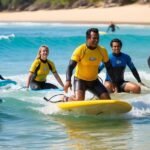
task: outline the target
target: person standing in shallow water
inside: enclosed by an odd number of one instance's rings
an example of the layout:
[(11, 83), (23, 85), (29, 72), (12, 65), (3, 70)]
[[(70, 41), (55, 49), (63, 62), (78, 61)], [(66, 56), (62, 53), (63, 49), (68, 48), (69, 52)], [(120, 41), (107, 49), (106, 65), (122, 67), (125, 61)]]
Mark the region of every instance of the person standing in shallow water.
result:
[[(110, 45), (112, 49), (112, 54), (109, 55), (109, 58), (113, 67), (113, 71), (115, 75), (116, 87), (115, 89), (113, 85), (111, 79), (108, 74), (109, 73), (106, 73), (105, 86), (109, 92), (124, 92), (139, 93), (141, 92), (141, 88), (140, 85), (145, 86), (142, 82), (136, 68), (135, 67), (132, 61), (130, 56), (126, 54), (121, 52), (122, 44), (121, 40), (117, 39), (113, 39), (110, 44)], [(139, 84), (134, 83), (129, 81), (125, 81), (124, 78), (124, 74), (126, 67), (127, 66), (128, 66), (132, 72), (132, 73), (138, 82)], [(101, 64), (99, 71), (102, 71), (103, 67), (104, 69), (104, 64)], [(115, 91), (113, 90), (116, 89)]]
[(101, 62), (103, 62), (110, 75), (113, 81), (112, 67), (108, 57), (107, 50), (102, 46), (98, 46), (99, 40), (99, 32), (97, 28), (91, 28), (86, 31), (86, 43), (81, 45), (75, 49), (70, 60), (67, 70), (66, 75), (66, 82), (64, 87), (65, 93), (69, 90), (67, 89), (72, 87), (71, 80), (73, 70), (75, 69), (74, 82), (74, 93), (75, 95), (66, 99), (66, 101), (69, 100), (69, 101), (73, 100), (77, 101), (78, 100), (84, 100), (85, 98), (85, 94), (86, 90), (88, 90), (98, 97), (100, 99), (110, 99), (110, 98), (109, 94), (104, 86), (98, 79), (98, 68)]
[(29, 85), (32, 90), (50, 89), (57, 89), (58, 87), (50, 83), (48, 83), (46, 82), (46, 78), (50, 71), (51, 71), (58, 82), (63, 88), (64, 86), (64, 85), (59, 75), (56, 70), (54, 63), (50, 60), (47, 59), (49, 53), (49, 49), (46, 45), (40, 47), (36, 58), (32, 64), (30, 69), (26, 85), (27, 88), (29, 88)]
[(106, 32), (110, 32), (108, 31), (111, 30), (111, 32), (115, 32), (117, 28), (118, 29), (120, 28), (112, 22), (111, 22), (109, 26), (108, 27)]

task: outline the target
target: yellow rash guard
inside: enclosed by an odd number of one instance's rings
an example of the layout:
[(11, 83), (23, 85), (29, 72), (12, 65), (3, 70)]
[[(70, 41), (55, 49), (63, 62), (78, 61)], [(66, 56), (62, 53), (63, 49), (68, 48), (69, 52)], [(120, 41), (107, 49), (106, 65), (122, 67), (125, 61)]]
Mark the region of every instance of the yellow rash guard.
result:
[(73, 60), (77, 62), (77, 64), (75, 72), (75, 77), (79, 78), (80, 79), (88, 81), (92, 81), (97, 79), (98, 72), (98, 68), (101, 62), (107, 62), (109, 60), (107, 52), (105, 48), (101, 46), (97, 46), (97, 48), (93, 50), (89, 49), (86, 45), (87, 44), (83, 44), (76, 48), (71, 58), (71, 60)]
[[(52, 73), (56, 72), (56, 70), (55, 66), (53, 62), (49, 60), (45, 61), (41, 61), (40, 59), (35, 59), (31, 66), (30, 71), (31, 73), (35, 73), (36, 75), (35, 79), (34, 80), (42, 82), (47, 80), (46, 79), (46, 78), (50, 71), (50, 66), (51, 68), (51, 72), (54, 72)], [(38, 66), (39, 68), (36, 73), (36, 70)]]

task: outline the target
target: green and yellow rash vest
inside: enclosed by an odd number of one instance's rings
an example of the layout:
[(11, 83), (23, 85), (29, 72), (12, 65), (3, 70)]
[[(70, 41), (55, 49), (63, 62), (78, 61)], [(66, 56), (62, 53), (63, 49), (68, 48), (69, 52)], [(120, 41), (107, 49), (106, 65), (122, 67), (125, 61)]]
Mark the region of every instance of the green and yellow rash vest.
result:
[[(35, 59), (31, 66), (30, 71), (31, 73), (36, 74), (36, 76), (34, 80), (42, 82), (46, 81), (46, 78), (50, 71), (50, 69), (53, 74), (54, 72), (55, 74), (56, 70), (55, 66), (53, 62), (49, 60), (43, 61), (39, 59)], [(37, 69), (38, 67), (38, 71)]]
[(108, 56), (107, 51), (104, 47), (100, 46), (98, 46), (93, 50), (89, 49), (86, 45), (87, 44), (83, 44), (76, 48), (71, 58), (71, 60), (73, 60), (77, 62), (77, 64), (75, 72), (75, 77), (76, 77), (83, 80), (90, 81), (96, 80), (98, 75), (98, 69), (101, 62), (107, 62), (109, 60)]

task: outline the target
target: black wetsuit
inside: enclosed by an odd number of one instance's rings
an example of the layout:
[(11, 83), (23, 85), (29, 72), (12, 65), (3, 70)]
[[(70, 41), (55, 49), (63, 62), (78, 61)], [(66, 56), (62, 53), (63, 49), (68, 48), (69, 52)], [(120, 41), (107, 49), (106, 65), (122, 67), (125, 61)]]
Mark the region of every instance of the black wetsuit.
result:
[(113, 24), (109, 25), (109, 26), (107, 30), (108, 32), (109, 30), (110, 28), (111, 30), (111, 32), (115, 32), (116, 28), (117, 27)]
[(150, 56), (148, 59), (148, 65), (150, 69)]

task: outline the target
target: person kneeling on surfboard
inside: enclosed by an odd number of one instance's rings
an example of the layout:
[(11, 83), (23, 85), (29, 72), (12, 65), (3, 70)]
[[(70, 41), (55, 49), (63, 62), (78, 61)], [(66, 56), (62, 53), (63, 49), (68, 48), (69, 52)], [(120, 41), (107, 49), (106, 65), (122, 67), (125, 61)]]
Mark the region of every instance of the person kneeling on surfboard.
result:
[[(117, 39), (113, 39), (110, 43), (111, 49), (112, 47), (112, 52), (109, 56), (109, 58), (113, 67), (113, 70), (115, 75), (116, 87), (116, 91), (112, 90), (115, 88), (112, 85), (112, 81), (107, 72), (106, 75), (105, 86), (109, 92), (125, 92), (140, 93), (141, 91), (141, 87), (139, 86), (145, 86), (141, 81), (140, 77), (132, 61), (130, 56), (126, 54), (121, 52), (122, 44), (121, 40)], [(127, 66), (128, 66), (132, 72), (137, 81), (138, 81), (139, 85), (132, 82), (126, 81), (124, 79), (124, 74), (126, 67)], [(104, 68), (104, 64), (101, 64), (99, 71), (100, 71)]]
[(72, 56), (67, 69), (66, 78), (66, 82), (64, 88), (65, 92), (67, 92), (69, 87), (71, 88), (72, 86), (71, 81), (72, 73), (75, 67), (74, 84), (74, 96), (69, 98), (70, 102), (72, 100), (84, 100), (85, 98), (85, 91), (88, 90), (97, 96), (98, 98), (103, 99), (110, 99), (109, 93), (108, 93), (106, 88), (104, 86), (98, 79), (98, 72), (99, 64), (103, 61), (113, 81), (113, 76), (112, 67), (108, 57), (107, 51), (103, 46), (99, 46), (98, 44), (99, 40), (99, 32), (97, 28), (91, 28), (87, 30), (86, 35), (86, 44), (83, 44), (76, 48)]
[(50, 71), (51, 71), (58, 82), (63, 88), (64, 86), (64, 85), (61, 79), (56, 70), (54, 63), (50, 60), (47, 59), (49, 52), (49, 48), (46, 46), (41, 46), (39, 49), (37, 56), (37, 57), (32, 64), (30, 70), (27, 81), (27, 86), (25, 87), (29, 88), (29, 85), (32, 90), (50, 89), (57, 89), (58, 87), (50, 83), (46, 83), (46, 78)]

